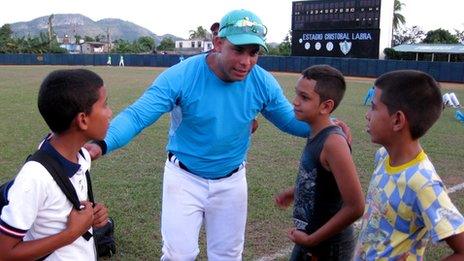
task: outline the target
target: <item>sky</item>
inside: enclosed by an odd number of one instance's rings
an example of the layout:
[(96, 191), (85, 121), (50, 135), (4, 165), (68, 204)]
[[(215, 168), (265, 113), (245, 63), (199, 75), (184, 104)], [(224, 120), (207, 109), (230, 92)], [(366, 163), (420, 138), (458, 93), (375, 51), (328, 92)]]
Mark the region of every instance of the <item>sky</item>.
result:
[[(291, 20), (292, 0), (205, 0), (173, 0), (169, 1), (157, 0), (133, 0), (129, 1), (89, 0), (14, 0), (10, 1), (6, 0), (1, 4), (0, 15), (0, 26), (6, 23), (11, 23), (29, 21), (35, 18), (52, 14), (77, 13), (84, 15), (95, 21), (105, 18), (117, 18), (129, 21), (148, 29), (157, 35), (161, 35), (169, 33), (184, 38), (188, 38), (190, 30), (195, 30), (199, 25), (208, 29), (213, 22), (219, 21), (224, 14), (231, 10), (238, 9), (248, 9), (259, 16), (268, 29), (267, 42), (282, 42), (291, 27)], [(454, 29), (464, 30), (464, 0), (401, 0), (404, 4), (402, 13), (406, 19), (406, 26), (418, 25), (425, 31), (441, 28), (447, 29), (454, 34)]]

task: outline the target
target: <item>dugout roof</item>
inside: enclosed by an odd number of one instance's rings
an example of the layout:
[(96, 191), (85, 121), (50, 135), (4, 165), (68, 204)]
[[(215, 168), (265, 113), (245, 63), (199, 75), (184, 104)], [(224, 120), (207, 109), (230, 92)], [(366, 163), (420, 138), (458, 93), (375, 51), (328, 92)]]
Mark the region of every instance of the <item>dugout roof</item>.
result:
[(437, 53), (448, 54), (464, 54), (464, 44), (404, 44), (393, 47), (394, 50), (399, 52), (422, 53), (432, 53), (439, 54)]

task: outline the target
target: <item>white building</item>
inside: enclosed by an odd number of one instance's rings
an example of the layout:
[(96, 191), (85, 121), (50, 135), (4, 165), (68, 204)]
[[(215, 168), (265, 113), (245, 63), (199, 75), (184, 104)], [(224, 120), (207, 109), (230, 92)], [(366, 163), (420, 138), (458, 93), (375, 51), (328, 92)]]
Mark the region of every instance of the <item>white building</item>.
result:
[(107, 53), (111, 50), (112, 46), (112, 44), (111, 43), (93, 42), (86, 42), (81, 45), (81, 50), (83, 54), (103, 53)]
[(208, 40), (198, 40), (194, 39), (196, 40), (181, 40), (175, 41), (175, 50), (177, 53), (186, 54), (193, 54), (210, 51), (212, 48), (213, 50), (213, 45), (212, 41)]

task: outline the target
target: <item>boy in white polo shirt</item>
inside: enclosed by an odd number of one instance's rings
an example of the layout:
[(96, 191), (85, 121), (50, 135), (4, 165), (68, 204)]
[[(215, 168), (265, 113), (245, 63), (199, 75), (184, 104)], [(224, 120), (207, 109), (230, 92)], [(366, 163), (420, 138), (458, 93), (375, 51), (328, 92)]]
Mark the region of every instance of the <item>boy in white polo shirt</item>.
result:
[(10, 260), (14, 259), (29, 260), (96, 260), (96, 253), (93, 237), (86, 239), (82, 236), (88, 231), (92, 232), (92, 227), (97, 228), (105, 225), (108, 218), (107, 208), (101, 204), (92, 205), (89, 201), (87, 188), (86, 172), (90, 167), (90, 157), (88, 153), (82, 146), (91, 139), (104, 139), (112, 112), (107, 105), (107, 92), (102, 80), (96, 73), (83, 69), (74, 70), (57, 70), (48, 75), (41, 85), (38, 97), (38, 107), (40, 112), (53, 134), (44, 140), (39, 149), (58, 162), (71, 182), (82, 205), (79, 211), (75, 209), (45, 167), (41, 164), (33, 160), (26, 162), (14, 180), (7, 193), (9, 203), (2, 209), (0, 219), (0, 247), (1, 259)]

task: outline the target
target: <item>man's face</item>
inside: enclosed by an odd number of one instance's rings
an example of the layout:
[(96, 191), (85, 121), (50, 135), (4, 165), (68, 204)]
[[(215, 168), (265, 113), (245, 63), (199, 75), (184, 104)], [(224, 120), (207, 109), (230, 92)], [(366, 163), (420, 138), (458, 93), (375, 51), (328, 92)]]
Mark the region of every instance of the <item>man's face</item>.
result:
[(215, 47), (217, 48), (218, 56), (218, 64), (217, 64), (220, 75), (217, 76), (225, 81), (231, 82), (244, 80), (253, 67), (257, 62), (258, 59), (259, 45), (254, 44), (250, 45), (234, 45), (230, 43), (227, 39), (217, 37), (215, 40)]

